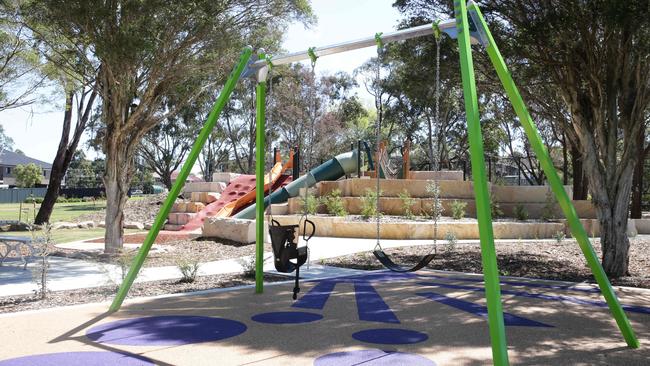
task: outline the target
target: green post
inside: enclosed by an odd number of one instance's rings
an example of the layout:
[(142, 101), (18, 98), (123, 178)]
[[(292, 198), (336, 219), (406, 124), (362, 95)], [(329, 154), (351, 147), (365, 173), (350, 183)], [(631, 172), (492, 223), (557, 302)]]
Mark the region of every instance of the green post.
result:
[[(264, 194), (265, 142), (265, 112), (266, 90), (266, 80), (268, 71), (268, 67), (266, 66), (258, 70), (258, 81), (256, 89), (256, 246), (255, 269), (255, 293), (263, 293), (263, 261), (265, 233), (264, 218)], [(259, 58), (263, 59), (265, 55), (260, 53)]]
[(146, 258), (148, 253), (158, 234), (162, 228), (171, 209), (194, 165), (206, 141), (213, 129), (221, 112), (229, 99), (231, 94), (234, 89), (252, 54), (252, 47), (246, 47), (242, 52), (238, 63), (231, 73), (212, 109), (179, 174), (156, 218), (153, 225), (138, 252), (131, 265), (128, 273), (110, 307), (108, 311), (115, 311), (119, 310), (126, 296)]
[(571, 201), (568, 196), (556, 171), (537, 129), (513, 80), (478, 6), (473, 3), (469, 7), (476, 15), (477, 25), (487, 38), (488, 44), (486, 48), (491, 61), (501, 81), (539, 161), (562, 210), (568, 221), (571, 232), (580, 247), (624, 338), (630, 348), (639, 348), (639, 342), (623, 309), (600, 263)]
[(493, 234), (489, 193), (485, 169), (484, 153), (472, 56), (467, 10), (464, 0), (455, 0), (454, 5), (458, 39), (462, 79), (468, 131), (473, 181), (476, 203), (476, 209), (479, 228), (485, 289), (488, 311), (488, 320), (494, 365), (504, 366), (509, 364), (500, 290), (499, 275), (497, 264)]

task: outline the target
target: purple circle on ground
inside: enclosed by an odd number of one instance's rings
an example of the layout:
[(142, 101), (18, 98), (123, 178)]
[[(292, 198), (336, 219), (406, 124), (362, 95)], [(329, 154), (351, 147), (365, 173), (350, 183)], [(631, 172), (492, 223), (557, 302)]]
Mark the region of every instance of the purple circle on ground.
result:
[(436, 366), (436, 363), (428, 359), (418, 355), (406, 353), (384, 351), (376, 349), (366, 350), (333, 353), (318, 357), (314, 362), (314, 366), (338, 366), (353, 365), (376, 366), (398, 366), (402, 365), (415, 366)]
[(254, 315), (251, 319), (257, 322), (271, 324), (294, 324), (307, 323), (317, 321), (322, 319), (324, 317), (322, 315), (313, 313), (305, 312), (271, 312)]
[(63, 365), (70, 366), (102, 366), (109, 365), (132, 366), (148, 366), (155, 365), (154, 362), (142, 356), (115, 352), (65, 352), (63, 353), (57, 353), (34, 355), (16, 358), (0, 361), (0, 366), (59, 366)]
[(198, 316), (156, 316), (121, 320), (99, 325), (90, 329), (85, 335), (90, 339), (100, 343), (143, 346), (157, 346), (180, 345), (221, 340), (236, 336), (245, 332), (247, 328), (243, 323), (236, 321), (222, 318)]
[(389, 344), (393, 345), (404, 344), (410, 344), (422, 342), (428, 340), (428, 335), (417, 331), (402, 329), (385, 328), (381, 329), (372, 329), (360, 331), (352, 334), (353, 338), (359, 341), (377, 344)]

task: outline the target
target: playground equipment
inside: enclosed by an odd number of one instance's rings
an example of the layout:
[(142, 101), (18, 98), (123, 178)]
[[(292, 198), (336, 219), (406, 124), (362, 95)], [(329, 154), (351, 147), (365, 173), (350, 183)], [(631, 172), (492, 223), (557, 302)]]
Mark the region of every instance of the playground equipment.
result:
[[(600, 263), (585, 231), (554, 167), (537, 129), (512, 78), (477, 4), (454, 0), (455, 19), (401, 30), (379, 36), (383, 44), (429, 35), (440, 32), (458, 40), (461, 72), (470, 148), (471, 164), (481, 245), (484, 278), (493, 361), (497, 365), (509, 365), (499, 279), (492, 228), (492, 221), (485, 167), (484, 155), (471, 47), (472, 43), (479, 44), (486, 50), (493, 66), (522, 125), (552, 189), (569, 223), (573, 236), (577, 241), (628, 346), (637, 349), (639, 344), (629, 321)], [(243, 51), (239, 62), (227, 81), (193, 147), (153, 226), (145, 240), (110, 308), (113, 312), (119, 309), (140, 268), (201, 150), (234, 88), (240, 76), (255, 76), (257, 80), (256, 117), (257, 126), (256, 147), (256, 202), (262, 203), (264, 198), (265, 110), (266, 86), (269, 69), (274, 66), (310, 59), (310, 54), (320, 57), (375, 45), (376, 37), (368, 38), (271, 58), (260, 50), (257, 61), (251, 62), (252, 48), (247, 48)], [(256, 292), (261, 293), (263, 289), (264, 204), (257, 204), (256, 209)]]
[[(229, 217), (255, 202), (256, 197), (254, 188), (256, 181), (256, 177), (248, 175), (243, 175), (234, 179), (222, 193), (221, 197), (216, 201), (209, 204), (202, 210), (189, 222), (182, 227), (181, 231), (191, 231), (200, 228), (207, 217)], [(282, 174), (287, 170), (293, 168), (294, 164), (294, 150), (291, 149), (288, 161), (283, 163), (278, 153), (275, 157), (275, 163), (268, 174), (264, 174), (264, 191), (269, 192), (275, 187), (286, 183), (290, 177)]]

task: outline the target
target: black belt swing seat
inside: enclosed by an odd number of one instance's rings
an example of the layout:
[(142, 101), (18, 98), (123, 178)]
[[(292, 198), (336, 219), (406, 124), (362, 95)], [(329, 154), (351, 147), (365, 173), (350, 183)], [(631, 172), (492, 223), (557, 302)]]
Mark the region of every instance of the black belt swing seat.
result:
[(404, 266), (396, 263), (379, 247), (378, 249), (377, 246), (373, 252), (374, 255), (384, 267), (394, 272), (402, 273), (413, 272), (417, 271), (425, 267), (436, 257), (436, 252), (428, 254), (421, 258), (419, 262), (412, 266)]
[[(281, 225), (277, 220), (271, 220), (271, 226), (269, 226), (269, 230), (274, 258), (274, 266), (277, 271), (283, 273), (291, 273), (295, 271), (295, 285), (293, 291), (293, 299), (297, 300), (297, 295), (300, 291), (299, 284), (299, 272), (302, 265), (307, 262), (309, 253), (307, 245), (299, 247), (296, 235), (300, 225)], [(315, 232), (315, 224), (308, 219), (304, 219), (303, 224), (303, 239), (307, 244)], [(307, 224), (311, 225), (311, 234), (307, 237)]]

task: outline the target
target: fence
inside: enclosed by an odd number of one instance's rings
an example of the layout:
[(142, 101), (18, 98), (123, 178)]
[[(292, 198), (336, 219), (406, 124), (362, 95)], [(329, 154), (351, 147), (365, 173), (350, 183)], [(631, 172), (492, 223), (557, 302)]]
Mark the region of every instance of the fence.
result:
[[(44, 197), (47, 189), (45, 188), (13, 188), (9, 189), (0, 189), (0, 203), (15, 203), (24, 202), (29, 196), (38, 197)], [(99, 197), (104, 195), (104, 188), (65, 188), (60, 190), (59, 196), (64, 196), (68, 198)]]
[(46, 188), (14, 188), (12, 189), (0, 189), (0, 203), (16, 203), (23, 202), (27, 198), (31, 196), (36, 197), (43, 197), (46, 192)]

